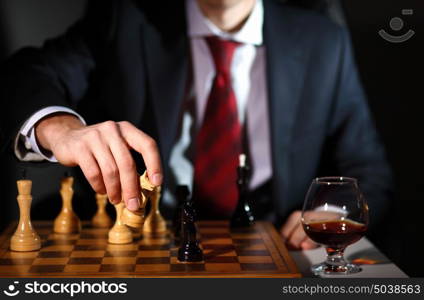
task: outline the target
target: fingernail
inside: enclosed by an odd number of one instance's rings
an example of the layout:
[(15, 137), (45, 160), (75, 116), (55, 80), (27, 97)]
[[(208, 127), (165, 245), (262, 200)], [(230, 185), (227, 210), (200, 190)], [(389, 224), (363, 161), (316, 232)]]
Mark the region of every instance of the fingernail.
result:
[(157, 186), (161, 184), (162, 182), (163, 177), (162, 174), (156, 173), (158, 174), (154, 174), (152, 179), (152, 183)]
[(127, 203), (127, 208), (132, 211), (134, 211), (138, 210), (139, 206), (140, 206), (139, 203), (139, 199), (137, 198), (131, 198), (133, 199), (129, 199)]

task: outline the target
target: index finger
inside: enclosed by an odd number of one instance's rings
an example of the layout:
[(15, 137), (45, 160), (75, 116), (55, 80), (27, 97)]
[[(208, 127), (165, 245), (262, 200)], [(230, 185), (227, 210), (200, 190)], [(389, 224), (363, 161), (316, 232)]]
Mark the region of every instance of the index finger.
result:
[(127, 121), (125, 121), (116, 123), (119, 125), (122, 136), (131, 148), (135, 150), (141, 154), (145, 163), (149, 180), (150, 180), (153, 185), (158, 186), (162, 184), (163, 178), (163, 174), (160, 157), (159, 151), (155, 140), (148, 135), (143, 132)]

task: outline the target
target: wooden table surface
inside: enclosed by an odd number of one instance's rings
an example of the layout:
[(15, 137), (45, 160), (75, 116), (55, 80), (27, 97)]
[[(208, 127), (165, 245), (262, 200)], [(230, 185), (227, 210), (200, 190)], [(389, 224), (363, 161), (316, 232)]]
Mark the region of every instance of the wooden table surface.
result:
[(93, 228), (88, 222), (83, 222), (82, 232), (78, 234), (56, 234), (52, 232), (52, 221), (37, 221), (32, 223), (42, 240), (42, 247), (39, 251), (25, 252), (14, 252), (9, 249), (10, 239), (16, 227), (16, 223), (10, 225), (0, 237), (0, 277), (211, 277), (215, 278), (224, 277), (251, 277), (278, 278), (301, 277), (297, 267), (275, 229), (270, 223), (258, 222), (252, 227), (247, 229), (234, 231), (230, 230), (227, 221), (202, 221), (198, 222), (200, 244), (204, 252), (205, 260), (200, 263), (180, 263), (177, 259), (177, 248), (171, 233), (153, 236), (145, 236), (135, 233), (134, 243), (123, 245), (116, 245), (108, 244), (107, 239), (108, 229)]

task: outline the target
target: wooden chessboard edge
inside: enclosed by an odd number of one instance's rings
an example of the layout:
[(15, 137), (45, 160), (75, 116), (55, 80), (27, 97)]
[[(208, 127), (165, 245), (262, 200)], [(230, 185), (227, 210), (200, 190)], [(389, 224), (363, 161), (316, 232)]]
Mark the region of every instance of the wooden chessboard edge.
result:
[(287, 274), (301, 274), (297, 271), (297, 267), (293, 268), (293, 265), (289, 265), (285, 259), (283, 254), (287, 253), (287, 249), (285, 246), (281, 237), (277, 232), (276, 228), (272, 224), (268, 222), (258, 222), (257, 225), (261, 228), (260, 232), (262, 239), (266, 245), (272, 256), (275, 263), (281, 268), (285, 269)]
[(296, 264), (293, 259), (289, 254), (289, 252), (284, 243), (281, 237), (278, 233), (273, 225), (269, 223), (264, 223), (263, 226), (267, 227), (267, 229), (271, 237), (274, 241), (274, 243), (277, 247), (282, 258), (285, 262), (286, 264), (289, 268), (290, 273), (299, 274), (299, 277), (301, 277), (301, 274)]

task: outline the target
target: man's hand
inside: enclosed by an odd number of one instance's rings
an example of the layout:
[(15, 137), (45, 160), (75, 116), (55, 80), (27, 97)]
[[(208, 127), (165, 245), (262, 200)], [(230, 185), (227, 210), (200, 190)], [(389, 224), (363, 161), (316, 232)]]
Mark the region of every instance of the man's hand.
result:
[(288, 247), (293, 250), (306, 250), (316, 248), (318, 245), (310, 239), (307, 236), (302, 226), (301, 221), (301, 211), (294, 211), (289, 217), (286, 222), (281, 228), (281, 233)]
[(107, 193), (111, 202), (115, 204), (120, 202), (121, 198), (125, 201), (127, 208), (131, 210), (138, 210), (140, 202), (138, 176), (135, 163), (130, 153), (130, 149), (134, 149), (142, 155), (146, 166), (149, 180), (156, 186), (162, 184), (163, 177), (158, 148), (156, 142), (149, 136), (138, 129), (128, 122), (118, 122), (108, 121), (90, 126), (86, 126), (75, 116), (67, 114), (57, 114), (41, 120), (36, 126), (36, 136), (39, 143), (44, 149), (51, 151), (59, 162), (67, 166), (79, 166), (92, 187), (98, 193)]

